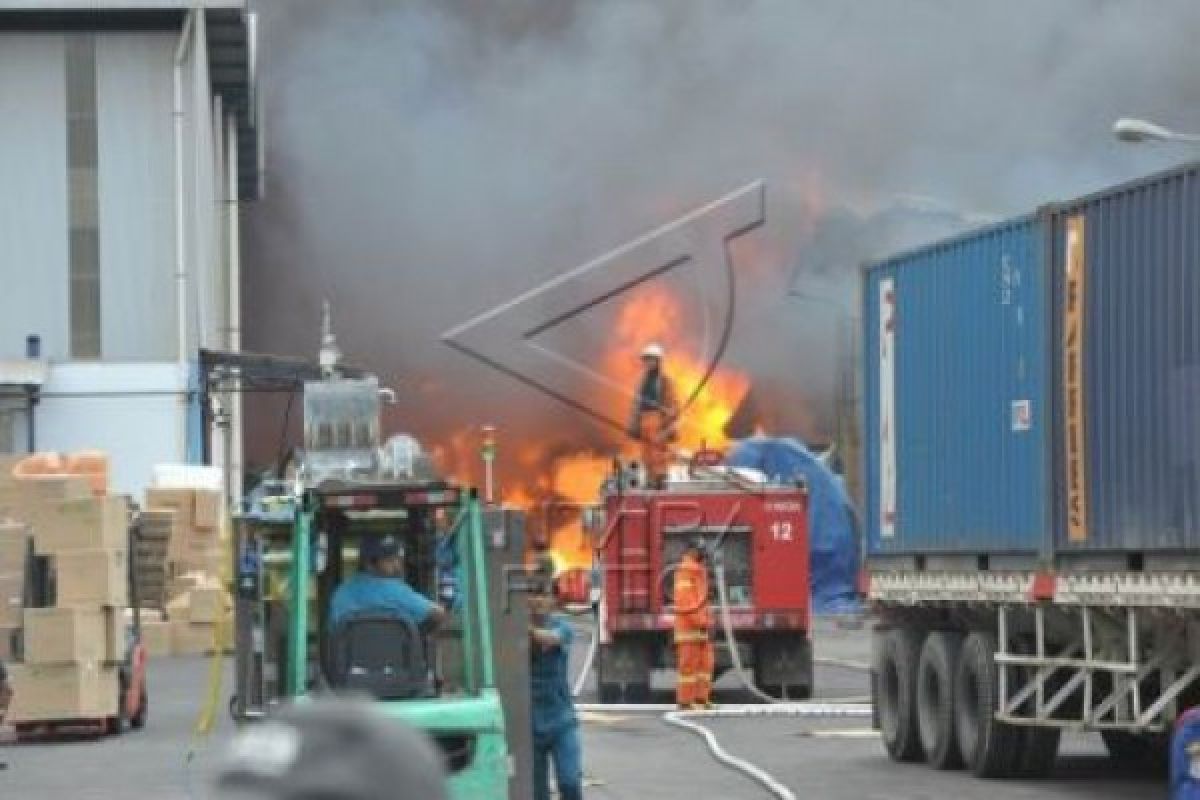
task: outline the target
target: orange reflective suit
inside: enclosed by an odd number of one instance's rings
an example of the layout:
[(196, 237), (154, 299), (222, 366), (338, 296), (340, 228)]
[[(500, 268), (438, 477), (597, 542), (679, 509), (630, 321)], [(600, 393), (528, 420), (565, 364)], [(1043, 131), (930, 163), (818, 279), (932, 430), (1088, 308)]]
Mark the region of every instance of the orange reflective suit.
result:
[(666, 479), (669, 458), (668, 443), (677, 438), (673, 428), (678, 412), (673, 385), (661, 368), (646, 370), (643, 375), (634, 404), (628, 432), (642, 443), (642, 461), (646, 469), (647, 479), (651, 487)]
[(712, 620), (708, 597), (708, 578), (706, 565), (689, 552), (683, 558), (675, 574), (674, 583), (675, 627), (674, 638), (676, 646), (678, 676), (677, 685), (677, 702), (681, 705), (705, 704), (710, 701), (712, 679), (715, 663), (714, 651), (709, 632)]

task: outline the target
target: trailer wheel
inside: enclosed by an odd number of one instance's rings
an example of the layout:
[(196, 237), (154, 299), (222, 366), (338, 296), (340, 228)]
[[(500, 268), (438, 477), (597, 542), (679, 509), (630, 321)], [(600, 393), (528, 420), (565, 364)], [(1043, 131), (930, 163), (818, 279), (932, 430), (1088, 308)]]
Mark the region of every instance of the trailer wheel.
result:
[(1023, 730), (1020, 753), (1014, 772), (1015, 777), (1032, 780), (1047, 778), (1052, 771), (1057, 758), (1062, 730), (1058, 728), (1044, 728), (1031, 726)]
[(922, 647), (917, 672), (916, 704), (919, 739), (928, 765), (940, 770), (956, 769), (962, 766), (955, 730), (954, 693), (954, 679), (963, 637), (958, 632), (939, 632), (930, 633)]
[(960, 753), (965, 764), (978, 778), (1001, 778), (1010, 776), (1016, 769), (1022, 734), (1020, 729), (996, 720), (998, 689), (998, 676), (994, 658), (996, 648), (995, 637), (991, 633), (976, 632), (969, 635), (963, 644), (954, 686), (955, 725)]
[[(1029, 726), (1023, 728), (1019, 755), (1016, 761), (1014, 777), (1025, 779), (1044, 779), (1052, 772), (1058, 753), (1061, 737), (1062, 729), (1046, 727)], [(1031, 667), (1023, 669), (1014, 669), (1015, 674), (1021, 678), (1023, 685), (1032, 679), (1037, 670)], [(1047, 691), (1056, 691), (1062, 686), (1052, 678), (1046, 681)], [(1034, 706), (1032, 697), (1023, 713), (1033, 715)]]
[(877, 668), (878, 709), (883, 743), (890, 757), (895, 761), (910, 762), (921, 760), (922, 754), (916, 718), (916, 675), (922, 635), (919, 630), (908, 628), (889, 630), (884, 636), (880, 650)]
[(1162, 772), (1166, 770), (1169, 759), (1170, 745), (1169, 735), (1164, 734), (1135, 734), (1123, 731), (1106, 730), (1100, 733), (1111, 759), (1123, 765), (1148, 772)]
[(869, 672), (869, 686), (871, 710), (871, 729), (877, 731), (881, 730), (881, 725), (879, 709), (878, 676), (878, 672), (874, 665), (877, 661), (873, 660), (873, 665)]

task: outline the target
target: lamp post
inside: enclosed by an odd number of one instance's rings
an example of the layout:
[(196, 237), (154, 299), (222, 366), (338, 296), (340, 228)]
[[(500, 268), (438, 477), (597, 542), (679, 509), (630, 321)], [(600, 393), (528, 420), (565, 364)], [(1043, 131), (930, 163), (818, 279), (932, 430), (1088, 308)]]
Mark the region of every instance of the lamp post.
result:
[(484, 499), (486, 505), (490, 506), (494, 504), (494, 465), (496, 450), (495, 434), (496, 428), (491, 425), (482, 425), (482, 431), (481, 456), (484, 463), (485, 481)]
[(843, 470), (850, 496), (858, 502), (857, 430), (855, 409), (856, 403), (854, 384), (855, 357), (854, 353), (856, 324), (858, 318), (854, 310), (846, 305), (834, 286), (821, 286), (815, 281), (809, 281), (810, 286), (796, 286), (789, 290), (788, 295), (805, 302), (816, 304), (834, 315), (836, 337), (834, 345), (837, 364), (837, 380), (834, 415), (836, 451), (843, 464)]
[(1113, 125), (1113, 133), (1116, 138), (1122, 141), (1132, 143), (1140, 143), (1150, 141), (1200, 143), (1200, 135), (1189, 133), (1178, 132), (1149, 121), (1133, 118), (1120, 118)]

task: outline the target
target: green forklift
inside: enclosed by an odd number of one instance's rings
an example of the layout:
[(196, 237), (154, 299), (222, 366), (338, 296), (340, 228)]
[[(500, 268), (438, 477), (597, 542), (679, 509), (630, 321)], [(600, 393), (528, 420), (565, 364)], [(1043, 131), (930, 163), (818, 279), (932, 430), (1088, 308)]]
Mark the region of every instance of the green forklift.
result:
[[(276, 707), (327, 691), (373, 695), (381, 713), (425, 732), (443, 753), (452, 797), (475, 800), (525, 799), (532, 795), (527, 588), (529, 581), (523, 569), (524, 517), (520, 512), (484, 505), (476, 492), (435, 476), (410, 436), (378, 447), (379, 389), (373, 377), (348, 379), (334, 373), (305, 384), (305, 452), (298, 456), (296, 473), (253, 492), (235, 520), (233, 549), (235, 574), (235, 690), (230, 709), (237, 721), (247, 724), (270, 715)], [(395, 616), (360, 614), (331, 625), (329, 611), (334, 591), (357, 567), (361, 547), (369, 537), (397, 537), (404, 550), (405, 579), (412, 587), (448, 610), (449, 621), (436, 630), (425, 630)]]

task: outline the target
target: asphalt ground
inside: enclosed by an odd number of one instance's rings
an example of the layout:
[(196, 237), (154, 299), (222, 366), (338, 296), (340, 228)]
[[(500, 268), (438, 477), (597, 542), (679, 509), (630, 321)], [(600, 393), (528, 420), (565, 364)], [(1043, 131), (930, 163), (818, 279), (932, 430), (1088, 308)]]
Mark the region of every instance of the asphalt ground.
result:
[[(832, 800), (1023, 800), (1027, 798), (1092, 798), (1099, 800), (1165, 797), (1165, 783), (1159, 775), (1129, 775), (1109, 760), (1098, 735), (1066, 736), (1056, 768), (1049, 778), (1039, 782), (981, 781), (963, 772), (939, 772), (920, 765), (897, 764), (888, 759), (868, 719), (755, 718), (749, 719), (717, 719), (705, 721), (726, 750), (763, 768), (802, 798)], [(717, 764), (700, 738), (669, 726), (656, 715), (594, 714), (584, 725), (585, 771), (591, 782), (587, 797), (620, 800), (662, 800), (682, 798), (768, 799), (772, 796), (750, 780)], [(816, 687), (814, 700), (860, 697), (869, 693), (866, 668), (870, 658), (869, 628), (855, 620), (818, 620), (815, 631)], [(717, 684), (715, 694), (719, 702), (736, 703), (750, 699), (733, 676), (727, 674)], [(657, 675), (654, 701), (671, 702), (670, 677)]]
[[(961, 772), (938, 772), (919, 765), (897, 765), (888, 760), (867, 719), (716, 719), (707, 723), (729, 751), (769, 771), (801, 797), (834, 800), (950, 800), (1013, 800), (1028, 798), (1093, 798), (1097, 800), (1165, 797), (1165, 786), (1160, 777), (1126, 775), (1108, 760), (1097, 737), (1069, 737), (1052, 777), (1036, 783), (979, 781)], [(193, 727), (206, 695), (208, 662), (202, 659), (164, 659), (151, 666), (151, 713), (148, 729), (119, 737), (2, 747), (0, 757), (9, 767), (0, 772), (0, 798), (78, 798), (85, 800), (185, 800), (215, 797), (210, 780), (233, 727), (223, 709), (229, 686), (229, 663), (216, 728), (208, 739), (196, 741), (195, 758), (187, 762)], [(746, 778), (717, 764), (697, 736), (668, 726), (658, 715), (602, 713), (585, 715), (583, 726), (587, 798), (637, 800), (724, 798), (754, 800), (770, 796)], [(867, 630), (844, 629), (825, 620), (817, 628), (817, 700), (866, 694), (866, 672), (853, 665), (865, 665), (869, 651)], [(747, 699), (730, 675), (718, 682), (717, 699), (730, 704)], [(671, 700), (670, 675), (658, 675), (654, 700)], [(588, 639), (581, 634), (576, 659), (577, 664)]]

